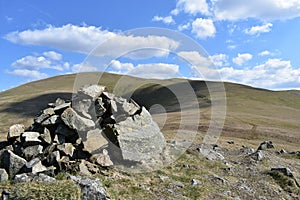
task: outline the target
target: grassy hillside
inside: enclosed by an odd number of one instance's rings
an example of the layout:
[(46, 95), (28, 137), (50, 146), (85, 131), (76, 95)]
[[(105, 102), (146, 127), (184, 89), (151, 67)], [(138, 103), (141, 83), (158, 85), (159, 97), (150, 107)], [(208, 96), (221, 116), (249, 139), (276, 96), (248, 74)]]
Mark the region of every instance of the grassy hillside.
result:
[[(299, 122), (300, 116), (300, 96), (298, 91), (282, 91), (278, 92), (258, 89), (247, 86), (230, 83), (225, 83), (226, 94), (227, 98), (227, 112), (226, 121), (222, 136), (223, 139), (238, 138), (254, 143), (259, 140), (270, 139), (279, 141), (287, 148), (297, 146), (300, 141), (300, 126)], [(180, 109), (178, 100), (174, 94), (168, 89), (169, 87), (184, 88), (185, 83), (191, 85), (196, 94), (200, 109), (201, 117), (201, 121), (199, 127), (199, 131), (205, 131), (210, 121), (210, 98), (207, 87), (204, 81), (188, 81), (180, 79), (158, 80), (148, 80), (131, 77), (105, 73), (100, 80), (100, 84), (106, 85), (110, 91), (122, 96), (131, 95), (140, 104), (149, 108), (155, 104), (161, 104), (169, 113), (167, 123), (164, 128), (166, 132), (171, 131), (178, 126), (180, 115)], [(29, 83), (0, 93), (0, 139), (5, 138), (8, 127), (15, 123), (23, 123), (27, 125), (32, 124), (32, 118), (42, 109), (46, 107), (48, 102), (53, 102), (57, 97), (70, 99), (72, 94), (76, 74), (70, 75), (64, 75)], [(85, 73), (86, 78), (90, 78), (94, 79), (99, 77), (99, 73)], [(159, 112), (155, 118), (160, 118)]]

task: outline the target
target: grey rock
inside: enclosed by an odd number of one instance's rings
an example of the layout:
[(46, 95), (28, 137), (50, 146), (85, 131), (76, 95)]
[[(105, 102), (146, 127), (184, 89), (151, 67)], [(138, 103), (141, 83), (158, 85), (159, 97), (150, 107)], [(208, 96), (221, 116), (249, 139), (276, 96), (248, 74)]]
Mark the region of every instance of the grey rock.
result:
[(202, 185), (202, 182), (196, 179), (192, 179), (191, 184), (192, 185)]
[(278, 171), (282, 173), (286, 176), (293, 178), (295, 178), (295, 177), (292, 172), (289, 168), (272, 168), (271, 171)]
[(60, 156), (60, 152), (58, 151), (54, 151), (52, 152), (47, 156), (46, 161), (49, 167), (49, 165), (54, 165), (58, 163), (61, 158)]
[[(113, 162), (111, 161), (110, 157), (107, 153), (103, 153), (101, 154), (97, 154), (93, 155), (93, 159), (95, 159), (96, 163), (103, 167), (106, 167), (113, 166)], [(102, 150), (105, 151), (107, 150)]]
[(119, 97), (114, 97), (114, 98), (111, 102), (112, 113), (117, 123), (118, 122), (122, 121), (127, 119), (126, 118), (135, 114), (141, 109), (139, 105), (135, 102), (132, 99), (131, 102), (127, 102), (127, 100), (123, 98)]
[(78, 100), (73, 103), (73, 107), (72, 107), (76, 112), (81, 114), (85, 117), (89, 119), (93, 118), (92, 117), (90, 114), (90, 108), (91, 110), (93, 103), (92, 105), (92, 100), (90, 99), (82, 99)]
[(97, 153), (98, 150), (98, 154), (100, 150), (108, 145), (108, 141), (104, 135), (105, 135), (103, 131), (99, 129), (94, 129), (96, 130), (91, 130), (87, 132), (86, 139), (84, 142), (83, 140), (84, 150), (90, 153)]
[(122, 154), (124, 160), (138, 161), (138, 162), (147, 160), (154, 159), (161, 153), (166, 145), (165, 139), (158, 126), (152, 119), (150, 114), (144, 107), (141, 113), (132, 117), (128, 118), (124, 121), (115, 124), (115, 129), (118, 134), (118, 140)]
[(139, 184), (139, 188), (141, 188), (145, 190), (150, 190), (150, 188), (145, 184)]
[(7, 173), (5, 169), (0, 168), (0, 182), (5, 181), (9, 180), (7, 179), (9, 178)]
[(159, 177), (161, 181), (164, 181), (169, 179), (169, 177), (165, 175), (158, 174), (157, 177), (158, 175), (158, 179)]
[(24, 147), (27, 146), (37, 145), (37, 144), (41, 143), (41, 140), (39, 139), (40, 135), (38, 132), (24, 132), (21, 136), (21, 138), (23, 142)]
[(97, 117), (102, 117), (103, 115), (106, 111), (107, 110), (103, 101), (101, 97), (100, 97), (96, 100), (95, 109), (95, 110)]
[(175, 186), (180, 188), (184, 188), (186, 186), (184, 184), (178, 181), (174, 181), (170, 183)]
[(1, 168), (5, 169), (8, 174), (10, 178), (14, 177), (15, 175), (19, 173), (19, 172), (27, 162), (26, 160), (15, 154), (9, 150), (3, 150), (1, 151), (0, 152), (0, 168)]
[(66, 137), (65, 136), (60, 134), (56, 134), (53, 140), (54, 143), (60, 144), (64, 144), (66, 141)]
[(40, 139), (44, 142), (48, 144), (51, 144), (52, 140), (50, 131), (45, 127), (44, 130), (43, 134), (40, 135)]
[(79, 94), (83, 94), (88, 96), (94, 101), (105, 91), (107, 90), (105, 86), (95, 85), (86, 85), (82, 87), (78, 90), (77, 94), (78, 93)]
[(95, 125), (94, 121), (85, 118), (80, 116), (71, 108), (67, 108), (62, 114), (61, 117), (63, 121), (69, 128), (79, 131), (86, 131), (94, 128), (95, 126)]
[(43, 121), (41, 124), (43, 126), (47, 126), (61, 123), (61, 120), (59, 115), (53, 115)]
[(215, 180), (219, 181), (224, 184), (228, 182), (227, 180), (215, 174), (212, 174), (211, 177)]
[(74, 153), (75, 147), (71, 144), (73, 143), (66, 143), (58, 145), (57, 144), (57, 149), (64, 154), (69, 156), (72, 157)]
[(99, 181), (99, 179), (89, 178), (86, 177), (70, 176), (71, 181), (72, 180), (80, 186), (81, 190), (81, 195), (82, 193), (81, 199), (84, 200), (108, 200), (109, 198), (105, 190)]
[(63, 102), (65, 103), (56, 104), (55, 108), (54, 106), (54, 111), (56, 112), (64, 110), (70, 107), (71, 106), (71, 102), (67, 103)]
[(81, 163), (79, 165), (79, 172), (83, 175), (87, 176), (91, 176), (91, 174), (87, 166), (86, 165), (85, 161), (83, 160), (81, 160)]
[(35, 158), (25, 164), (24, 168), (22, 170), (23, 172), (35, 174), (42, 172), (47, 171), (47, 168), (46, 167), (42, 165), (41, 160), (39, 158)]
[(42, 173), (38, 174), (26, 173), (21, 173), (23, 174), (19, 174), (15, 176), (14, 181), (19, 182), (30, 182), (34, 181), (35, 182), (39, 182), (43, 183), (44, 182), (53, 183), (57, 182), (56, 179), (47, 175)]
[(207, 145), (202, 144), (197, 150), (206, 158), (209, 160), (216, 160), (221, 161), (225, 160), (224, 156), (221, 153), (217, 152), (213, 149), (211, 149), (211, 147)]
[(15, 138), (20, 137), (20, 136), (25, 130), (25, 126), (22, 124), (16, 124), (11, 126), (10, 126), (8, 130), (7, 140), (10, 140)]
[(274, 148), (274, 146), (272, 142), (273, 141), (266, 141), (262, 142), (259, 146), (257, 150), (265, 150), (269, 149)]
[(48, 108), (42, 111), (34, 118), (34, 122), (40, 124), (46, 119), (55, 114), (54, 109), (52, 108)]
[(23, 151), (23, 156), (26, 160), (30, 160), (36, 157), (40, 154), (42, 154), (43, 146), (39, 145), (34, 145), (36, 146), (30, 146), (26, 147)]
[(241, 150), (240, 149), (241, 153), (248, 155), (248, 154), (252, 154), (256, 151), (254, 149), (249, 147), (243, 146)]
[(249, 155), (251, 158), (257, 161), (260, 161), (265, 158), (265, 156), (263, 152), (261, 151), (263, 150), (258, 150), (254, 153)]

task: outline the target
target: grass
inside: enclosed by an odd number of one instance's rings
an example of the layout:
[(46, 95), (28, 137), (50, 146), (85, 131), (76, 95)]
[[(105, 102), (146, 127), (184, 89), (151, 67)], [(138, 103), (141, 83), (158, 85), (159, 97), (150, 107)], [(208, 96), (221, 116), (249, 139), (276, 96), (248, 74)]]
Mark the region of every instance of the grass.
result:
[(297, 186), (295, 182), (292, 178), (285, 176), (282, 172), (276, 171), (271, 171), (267, 173), (276, 181), (276, 182), (282, 189), (290, 193), (293, 193), (297, 195), (300, 195), (300, 188), (298, 187)]

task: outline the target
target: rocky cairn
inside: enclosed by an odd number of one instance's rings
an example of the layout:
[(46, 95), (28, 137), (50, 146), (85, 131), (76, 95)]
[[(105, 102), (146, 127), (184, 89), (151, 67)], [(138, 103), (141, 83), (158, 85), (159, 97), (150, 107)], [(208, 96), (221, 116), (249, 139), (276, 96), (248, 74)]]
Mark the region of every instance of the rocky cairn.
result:
[(72, 101), (58, 98), (54, 103), (49, 103), (47, 108), (43, 110), (34, 118), (34, 122), (31, 126), (27, 128), (20, 124), (16, 124), (10, 127), (8, 131), (7, 140), (2, 142), (0, 146), (0, 175), (1, 179), (15, 178), (21, 174), (27, 173), (34, 174), (44, 174), (52, 176), (62, 171), (72, 172), (75, 171), (85, 174), (98, 173), (101, 168), (107, 168), (117, 164), (131, 163), (131, 165), (135, 164), (151, 162), (159, 157), (166, 145), (165, 140), (158, 126), (152, 119), (151, 115), (145, 108), (138, 105), (135, 101), (122, 98), (108, 92), (106, 87), (98, 85), (88, 85), (79, 89), (77, 93), (73, 95)]

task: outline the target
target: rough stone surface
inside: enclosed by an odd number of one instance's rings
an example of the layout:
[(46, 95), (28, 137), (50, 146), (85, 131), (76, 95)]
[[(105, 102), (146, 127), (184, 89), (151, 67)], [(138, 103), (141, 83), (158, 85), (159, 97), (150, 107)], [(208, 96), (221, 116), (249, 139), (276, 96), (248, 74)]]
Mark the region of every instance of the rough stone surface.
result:
[(14, 177), (15, 175), (19, 173), (22, 168), (27, 162), (25, 159), (13, 153), (12, 151), (8, 150), (4, 150), (0, 152), (0, 168), (1, 168), (5, 169), (8, 174), (10, 178)]
[(113, 163), (110, 158), (106, 150), (104, 148), (103, 153), (99, 154), (97, 154), (93, 155), (93, 159), (97, 162), (96, 163), (103, 167), (108, 167), (113, 165)]
[(0, 168), (0, 182), (5, 181), (9, 180), (7, 179), (9, 178), (7, 173), (5, 169)]
[(48, 108), (42, 111), (34, 118), (34, 122), (37, 123), (41, 124), (39, 123), (41, 123), (46, 119), (55, 114), (54, 109), (52, 108)]
[(7, 138), (8, 140), (19, 137), (25, 130), (25, 126), (22, 124), (14, 124), (16, 125), (12, 125), (10, 128), (9, 126)]
[(91, 130), (87, 132), (86, 140), (83, 142), (84, 148), (84, 150), (89, 152), (90, 153), (96, 153), (98, 150), (98, 153), (101, 149), (102, 148), (108, 145), (108, 142), (104, 135), (104, 133), (103, 131), (99, 129), (94, 129), (96, 130)]
[(80, 186), (82, 195), (81, 194), (81, 199), (84, 200), (108, 200), (109, 198), (105, 190), (102, 186), (98, 179), (88, 178), (84, 177), (70, 176), (71, 181), (72, 180)]
[(26, 160), (30, 160), (36, 157), (40, 154), (42, 154), (43, 146), (39, 145), (34, 145), (36, 146), (30, 146), (26, 147), (23, 151), (23, 156)]
[(57, 149), (62, 153), (71, 157), (72, 157), (74, 152), (75, 148), (72, 144), (73, 143), (63, 143), (65, 144), (57, 145)]
[(41, 160), (38, 158), (34, 158), (34, 159), (26, 163), (23, 169), (21, 170), (27, 173), (38, 174), (36, 173), (47, 171), (47, 168), (46, 167), (42, 165)]
[(41, 124), (43, 126), (47, 126), (57, 124), (61, 122), (60, 116), (58, 115), (53, 115), (43, 121)]
[(263, 150), (257, 150), (256, 152), (250, 155), (251, 158), (257, 161), (260, 161), (265, 158), (265, 156), (263, 152), (261, 151)]
[(209, 160), (217, 160), (221, 161), (225, 160), (224, 156), (220, 153), (215, 151), (211, 146), (207, 145), (203, 145), (205, 144), (202, 145), (197, 149), (203, 156)]
[(161, 132), (157, 124), (153, 121), (149, 112), (143, 107), (140, 115), (136, 115), (132, 118), (127, 118), (126, 120), (119, 123), (115, 125), (116, 129), (118, 133), (118, 140), (122, 153), (123, 159), (127, 160), (136, 161), (144, 161), (156, 158), (163, 150), (166, 144), (164, 137)]
[(67, 108), (62, 114), (61, 117), (63, 121), (69, 128), (79, 131), (86, 131), (94, 128), (95, 126), (95, 125), (94, 121), (85, 118), (80, 116), (71, 108)]
[(24, 132), (21, 137), (22, 137), (22, 138), (24, 145), (25, 146), (29, 146), (36, 145), (42, 142), (41, 141), (39, 138), (40, 137), (40, 133), (36, 132)]
[(79, 94), (83, 94), (89, 96), (94, 102), (105, 90), (106, 92), (106, 88), (105, 86), (95, 85), (88, 85), (81, 87), (78, 91)]

